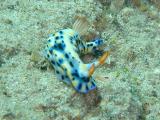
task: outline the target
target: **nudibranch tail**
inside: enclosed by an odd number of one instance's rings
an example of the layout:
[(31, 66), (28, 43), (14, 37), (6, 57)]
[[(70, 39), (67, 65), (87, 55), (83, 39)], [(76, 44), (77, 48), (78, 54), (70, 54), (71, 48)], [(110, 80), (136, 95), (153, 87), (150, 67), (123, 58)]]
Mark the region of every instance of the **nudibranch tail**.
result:
[[(81, 93), (87, 93), (92, 90), (96, 88), (96, 85), (94, 79), (92, 77), (88, 77), (90, 78), (86, 78), (89, 80), (87, 82), (75, 80), (76, 81), (72, 81), (72, 84), (73, 86), (76, 90), (77, 91)], [(85, 80), (85, 79), (84, 78), (84, 80)]]
[(73, 25), (73, 29), (81, 35), (84, 35), (87, 31), (89, 27), (89, 23), (85, 17), (79, 16), (78, 15), (77, 19)]

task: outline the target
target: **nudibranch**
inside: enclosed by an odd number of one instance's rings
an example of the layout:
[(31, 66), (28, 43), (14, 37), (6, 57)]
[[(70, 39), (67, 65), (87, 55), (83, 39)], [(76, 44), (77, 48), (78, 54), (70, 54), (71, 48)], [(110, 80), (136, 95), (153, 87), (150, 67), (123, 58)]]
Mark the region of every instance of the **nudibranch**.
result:
[(109, 51), (104, 51), (104, 53), (99, 59), (92, 63), (85, 64), (80, 58), (79, 55), (82, 53), (92, 52), (98, 47), (105, 43), (104, 42), (104, 41), (100, 39), (95, 39), (94, 41), (88, 42), (81, 40), (81, 36), (85, 34), (86, 33), (88, 29), (89, 23), (84, 17), (79, 17), (75, 22), (72, 29), (68, 28), (69, 29), (64, 29), (59, 31), (54, 34), (51, 34), (48, 39), (46, 49), (45, 47), (44, 53), (45, 57), (50, 61), (54, 68), (58, 79), (68, 84), (74, 86), (75, 90), (81, 93), (87, 93), (92, 90), (96, 88), (96, 84), (94, 79), (92, 75), (96, 67), (105, 63), (106, 60), (109, 55)]

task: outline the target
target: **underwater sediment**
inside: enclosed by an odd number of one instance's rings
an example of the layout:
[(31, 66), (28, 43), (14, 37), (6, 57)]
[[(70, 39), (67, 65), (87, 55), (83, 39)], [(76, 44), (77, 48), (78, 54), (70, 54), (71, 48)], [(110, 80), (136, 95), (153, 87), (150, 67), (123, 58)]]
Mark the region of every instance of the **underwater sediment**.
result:
[[(97, 119), (104, 120), (160, 120), (160, 46), (160, 4), (158, 0), (73, 0), (34, 0), (30, 1), (22, 0), (17, 0), (13, 1), (9, 0), (1, 0), (0, 3), (0, 119), (5, 120), (10, 120), (14, 119), (19, 120), (25, 119), (26, 120), (34, 119), (45, 120), (59, 120), (63, 119), (70, 120), (93, 120)], [(93, 75), (97, 85), (97, 91), (86, 94), (79, 94), (71, 87), (58, 80), (51, 65), (39, 54), (44, 48), (48, 35), (65, 28), (71, 28), (77, 16), (81, 15), (85, 16), (90, 21), (90, 27), (83, 39), (89, 41), (94, 38), (99, 37), (106, 41), (105, 46), (110, 47), (110, 62), (98, 67)], [(96, 55), (82, 55), (82, 60), (86, 62), (98, 59)]]

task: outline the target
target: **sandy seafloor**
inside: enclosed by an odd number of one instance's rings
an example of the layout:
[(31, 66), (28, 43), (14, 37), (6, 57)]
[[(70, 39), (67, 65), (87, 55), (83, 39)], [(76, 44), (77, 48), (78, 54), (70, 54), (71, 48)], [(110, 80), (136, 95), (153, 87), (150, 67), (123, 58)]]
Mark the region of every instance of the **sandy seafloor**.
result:
[[(110, 4), (110, 0), (47, 0), (0, 0), (0, 120), (160, 120), (160, 11), (159, 13), (160, 3), (158, 0), (150, 0), (150, 3), (146, 0), (133, 0), (133, 2), (121, 0), (113, 0)], [(110, 64), (106, 64), (97, 68), (93, 76), (95, 77), (98, 89), (98, 95), (102, 96), (99, 101), (94, 103), (95, 96), (86, 99), (83, 95), (76, 93), (73, 88), (59, 81), (55, 76), (54, 71), (47, 62), (44, 62), (43, 57), (39, 55), (39, 52), (43, 50), (48, 36), (49, 34), (64, 28), (70, 27), (71, 29), (75, 16), (84, 14), (89, 21), (91, 26), (87, 33), (95, 33), (103, 39), (107, 41), (106, 46), (111, 46)]]

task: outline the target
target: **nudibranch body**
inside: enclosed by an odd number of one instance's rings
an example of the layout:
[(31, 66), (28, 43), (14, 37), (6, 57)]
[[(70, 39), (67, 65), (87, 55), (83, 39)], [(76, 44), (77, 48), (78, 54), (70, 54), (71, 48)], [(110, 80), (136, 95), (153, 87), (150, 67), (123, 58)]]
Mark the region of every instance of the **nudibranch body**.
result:
[(92, 90), (96, 88), (96, 84), (94, 79), (92, 76), (95, 67), (99, 65), (104, 63), (109, 54), (108, 50), (96, 61), (92, 63), (86, 64), (81, 60), (79, 56), (81, 53), (85, 53), (94, 51), (97, 47), (103, 44), (103, 40), (99, 39), (95, 39), (95, 40), (91, 42), (87, 42), (83, 41), (80, 39), (80, 35), (84, 34), (87, 29), (87, 27), (86, 29), (87, 23), (83, 21), (85, 20), (80, 19), (75, 22), (73, 29), (67, 29), (61, 30), (56, 33), (49, 36), (46, 48), (45, 49), (45, 57), (50, 61), (53, 66), (55, 70), (55, 72), (59, 80), (61, 80), (66, 83), (73, 86), (75, 90), (81, 93), (87, 93)]

